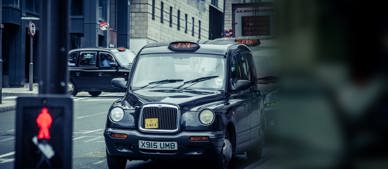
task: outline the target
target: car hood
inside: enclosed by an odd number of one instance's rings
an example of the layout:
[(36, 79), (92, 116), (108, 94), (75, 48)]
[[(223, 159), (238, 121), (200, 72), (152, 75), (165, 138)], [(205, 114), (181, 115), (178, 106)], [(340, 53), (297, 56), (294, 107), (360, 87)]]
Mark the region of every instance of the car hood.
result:
[(164, 103), (178, 105), (181, 107), (192, 107), (211, 102), (222, 100), (224, 97), (224, 93), (220, 91), (198, 90), (188, 90), (166, 89), (143, 89), (141, 90), (137, 90), (132, 92), (132, 94), (137, 101), (141, 104), (158, 103)]

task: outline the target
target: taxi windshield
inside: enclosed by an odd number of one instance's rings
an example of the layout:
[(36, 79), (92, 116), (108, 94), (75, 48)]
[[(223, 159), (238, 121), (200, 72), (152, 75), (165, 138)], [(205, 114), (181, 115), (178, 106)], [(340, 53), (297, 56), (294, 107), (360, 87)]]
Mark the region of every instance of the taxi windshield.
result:
[(158, 84), (157, 87), (164, 88), (175, 88), (183, 84), (184, 82), (199, 78), (210, 76), (217, 76), (217, 77), (189, 85), (188, 89), (198, 89), (221, 90), (224, 88), (225, 60), (224, 56), (217, 55), (178, 53), (174, 53), (170, 54), (152, 54), (140, 55), (134, 72), (131, 84), (133, 89), (141, 88), (152, 82), (161, 81), (168, 79), (182, 79), (179, 81), (168, 83)]
[(125, 65), (126, 66), (132, 63), (134, 58), (135, 58), (135, 54), (133, 52), (126, 50), (128, 51), (119, 52), (121, 51), (113, 50), (114, 55), (116, 55), (116, 58), (118, 62), (122, 65)]

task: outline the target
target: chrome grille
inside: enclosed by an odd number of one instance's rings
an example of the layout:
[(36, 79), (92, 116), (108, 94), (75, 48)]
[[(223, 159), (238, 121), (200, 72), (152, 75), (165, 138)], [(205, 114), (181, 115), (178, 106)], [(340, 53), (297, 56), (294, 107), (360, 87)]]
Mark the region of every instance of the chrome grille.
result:
[[(174, 132), (178, 130), (179, 115), (179, 110), (177, 106), (170, 105), (164, 104), (152, 104), (148, 105), (144, 105), (141, 111), (141, 116), (139, 124), (141, 130), (145, 132)], [(145, 119), (149, 119), (151, 118), (157, 118), (158, 120), (158, 128), (154, 128), (150, 129), (146, 128), (145, 123)]]

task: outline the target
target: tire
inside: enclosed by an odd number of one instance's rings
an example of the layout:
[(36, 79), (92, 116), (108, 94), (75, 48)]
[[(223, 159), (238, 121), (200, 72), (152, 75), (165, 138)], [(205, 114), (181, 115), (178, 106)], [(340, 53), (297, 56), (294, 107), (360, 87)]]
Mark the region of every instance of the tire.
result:
[(126, 163), (127, 163), (127, 159), (122, 157), (112, 156), (111, 156), (107, 153), (106, 152), (107, 164), (109, 169), (125, 169)]
[(68, 89), (68, 94), (73, 95), (71, 96), (76, 96), (78, 94), (78, 90), (77, 89), (72, 82), (69, 82)]
[(226, 132), (224, 140), (224, 145), (222, 149), (222, 150), (216, 159), (215, 168), (218, 169), (229, 169), (231, 161), (234, 155), (233, 145), (232, 144), (229, 132)]
[(88, 92), (92, 97), (96, 97), (98, 96), (103, 92), (100, 91), (90, 91)]

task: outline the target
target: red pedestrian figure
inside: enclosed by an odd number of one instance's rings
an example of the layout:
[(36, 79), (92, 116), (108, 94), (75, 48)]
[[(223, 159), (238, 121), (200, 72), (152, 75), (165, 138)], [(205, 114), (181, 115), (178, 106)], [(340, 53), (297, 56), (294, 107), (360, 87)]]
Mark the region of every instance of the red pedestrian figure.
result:
[(39, 128), (40, 128), (38, 136), (38, 139), (44, 139), (49, 140), (50, 138), (50, 134), (49, 130), (51, 126), (52, 122), (52, 118), (48, 111), (47, 107), (43, 108), (42, 109), (36, 120), (36, 122)]

